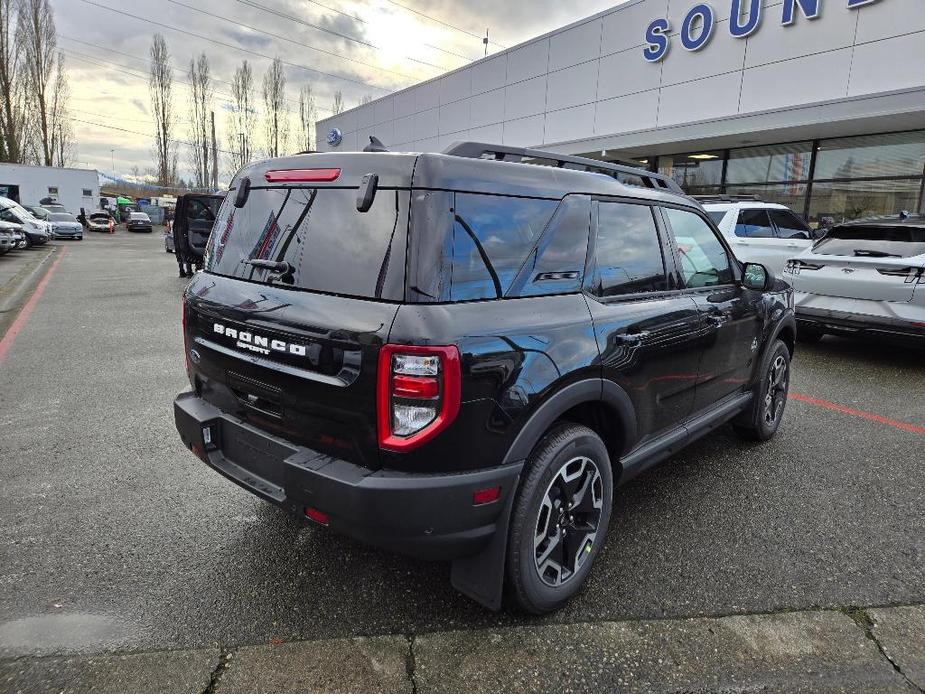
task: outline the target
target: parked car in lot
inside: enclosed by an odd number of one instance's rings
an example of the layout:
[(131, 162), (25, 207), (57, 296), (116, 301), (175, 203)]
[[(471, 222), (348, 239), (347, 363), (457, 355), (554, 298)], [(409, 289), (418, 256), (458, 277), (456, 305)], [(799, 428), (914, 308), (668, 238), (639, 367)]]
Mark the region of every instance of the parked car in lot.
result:
[(25, 236), (21, 230), (21, 225), (17, 223), (12, 223), (0, 220), (0, 230), (10, 238), (10, 250), (17, 250), (26, 248)]
[(847, 222), (835, 226), (811, 248), (787, 262), (784, 277), (794, 288), (800, 340), (816, 341), (826, 334), (866, 336), (878, 335), (925, 345), (925, 215), (904, 213), (899, 215)]
[(0, 255), (5, 255), (16, 248), (18, 242), (15, 240), (12, 225), (8, 225), (8, 223), (0, 222)]
[(132, 212), (129, 216), (126, 225), (127, 230), (131, 232), (144, 232), (151, 233), (153, 230), (153, 226), (149, 216), (143, 212)]
[(48, 210), (42, 206), (36, 205), (24, 205), (23, 207), (29, 212), (37, 219), (43, 221), (47, 221), (48, 215), (50, 214)]
[(805, 221), (784, 205), (764, 202), (753, 197), (721, 196), (696, 196), (729, 242), (737, 258), (745, 262), (759, 262), (780, 277), (787, 260), (813, 244), (814, 232)]
[[(191, 276), (194, 269), (201, 269), (206, 245), (213, 228), (224, 195), (189, 194), (178, 197), (175, 216), (171, 229), (170, 243), (174, 249), (179, 268), (179, 274), (182, 278)], [(165, 250), (168, 243), (165, 238)]]
[[(759, 264), (739, 262), (704, 210), (669, 178), (638, 169), (546, 152), (460, 142), (442, 154), (334, 153), (301, 155), (255, 163), (238, 172), (223, 203), (208, 244), (204, 271), (193, 276), (182, 299), (186, 363), (191, 389), (174, 400), (175, 422), (183, 443), (202, 460), (241, 487), (316, 524), (392, 550), (452, 562), (452, 584), (491, 609), (500, 607), (503, 585), (520, 608), (537, 614), (557, 609), (579, 591), (605, 541), (617, 486), (728, 421), (747, 439), (770, 440), (780, 425), (786, 401), (795, 335), (791, 288)], [(557, 167), (530, 164), (551, 159)]]
[(113, 233), (115, 222), (108, 212), (94, 212), (89, 215), (87, 219), (87, 227), (88, 231), (107, 233)]
[(51, 238), (48, 223), (37, 219), (23, 207), (14, 201), (4, 197), (0, 197), (0, 220), (19, 226), (18, 230), (23, 236), (23, 246), (27, 248), (45, 243)]
[(83, 227), (79, 221), (72, 215), (68, 213), (51, 212), (49, 216), (48, 220), (53, 238), (60, 239), (70, 238), (79, 240), (83, 240)]
[(58, 213), (69, 214), (68, 210), (62, 205), (54, 203), (42, 204), (41, 207), (48, 211), (50, 213)]

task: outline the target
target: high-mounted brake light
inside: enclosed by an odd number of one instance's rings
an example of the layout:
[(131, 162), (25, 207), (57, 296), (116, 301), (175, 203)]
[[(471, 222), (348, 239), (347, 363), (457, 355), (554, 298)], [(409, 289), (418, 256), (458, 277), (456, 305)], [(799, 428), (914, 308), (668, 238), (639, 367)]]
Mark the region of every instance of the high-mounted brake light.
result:
[(305, 182), (332, 182), (338, 179), (342, 170), (338, 168), (326, 168), (324, 169), (307, 169), (273, 170), (265, 173), (265, 180), (270, 183)]
[(413, 450), (443, 431), (456, 418), (460, 405), (460, 362), (458, 349), (454, 346), (431, 347), (396, 345), (384, 345), (380, 351), (378, 370), (377, 405), (379, 445), (382, 449), (400, 452)]

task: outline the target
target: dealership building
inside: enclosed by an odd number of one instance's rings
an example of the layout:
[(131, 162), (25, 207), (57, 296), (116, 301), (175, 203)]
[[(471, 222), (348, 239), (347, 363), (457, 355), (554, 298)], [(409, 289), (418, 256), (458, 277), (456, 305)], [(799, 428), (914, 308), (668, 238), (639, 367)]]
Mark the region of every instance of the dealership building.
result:
[(923, 208), (925, 173), (925, 0), (629, 0), (610, 9), (428, 81), (318, 122), (319, 150), (361, 150), (374, 135), (393, 151), (441, 151), (453, 142), (465, 140), (524, 147), (609, 160), (630, 160), (673, 177), (691, 194), (752, 194), (788, 205), (813, 223)]

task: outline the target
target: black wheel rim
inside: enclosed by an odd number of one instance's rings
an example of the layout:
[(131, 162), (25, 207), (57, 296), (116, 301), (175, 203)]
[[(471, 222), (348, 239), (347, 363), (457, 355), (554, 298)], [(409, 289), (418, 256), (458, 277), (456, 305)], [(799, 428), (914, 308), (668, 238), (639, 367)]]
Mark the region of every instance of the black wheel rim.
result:
[(787, 395), (789, 380), (789, 371), (787, 361), (784, 356), (779, 354), (775, 358), (768, 372), (768, 380), (764, 404), (763, 418), (767, 425), (774, 425), (779, 419), (783, 410)]
[(572, 579), (578, 572), (590, 556), (597, 534), (603, 506), (603, 481), (596, 463), (588, 457), (580, 456), (567, 461), (554, 476), (541, 501), (537, 516), (534, 537), (534, 550), (535, 566), (541, 581), (552, 587), (558, 587)]

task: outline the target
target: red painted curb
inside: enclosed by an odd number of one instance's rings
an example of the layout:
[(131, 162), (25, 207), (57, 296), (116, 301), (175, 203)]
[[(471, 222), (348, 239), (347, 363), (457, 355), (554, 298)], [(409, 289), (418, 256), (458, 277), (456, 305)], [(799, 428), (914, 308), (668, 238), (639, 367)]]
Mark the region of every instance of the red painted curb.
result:
[(787, 398), (837, 412), (857, 417), (896, 428), (902, 430), (920, 434), (925, 434), (925, 427), (890, 419), (876, 414), (854, 409), (828, 401), (801, 394), (794, 393), (790, 393)]
[(66, 249), (61, 249), (57, 257), (45, 273), (33, 292), (30, 298), (20, 311), (16, 318), (0, 341), (0, 363), (3, 362), (9, 349), (13, 343), (17, 335), (26, 323), (36, 304), (41, 297), (48, 282), (51, 276), (66, 252)]

